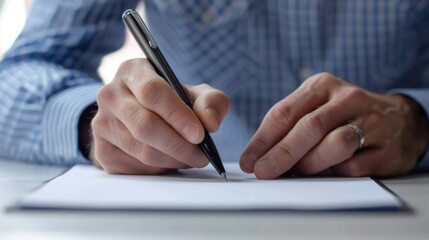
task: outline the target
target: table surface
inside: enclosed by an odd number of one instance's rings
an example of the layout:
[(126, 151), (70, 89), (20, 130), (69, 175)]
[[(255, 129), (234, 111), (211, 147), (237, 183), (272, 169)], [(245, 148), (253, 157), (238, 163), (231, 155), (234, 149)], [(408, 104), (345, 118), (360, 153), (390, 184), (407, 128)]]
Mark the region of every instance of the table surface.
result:
[(46, 182), (64, 172), (68, 168), (26, 164), (0, 159), (0, 205), (2, 209), (0, 213), (0, 239), (182, 239), (283, 239), (287, 238), (310, 239), (429, 239), (429, 173), (410, 175), (398, 178), (381, 180), (384, 184), (403, 199), (412, 210), (400, 212), (245, 212), (141, 212), (85, 211), (18, 211), (8, 208), (18, 199), (26, 194), (39, 188)]

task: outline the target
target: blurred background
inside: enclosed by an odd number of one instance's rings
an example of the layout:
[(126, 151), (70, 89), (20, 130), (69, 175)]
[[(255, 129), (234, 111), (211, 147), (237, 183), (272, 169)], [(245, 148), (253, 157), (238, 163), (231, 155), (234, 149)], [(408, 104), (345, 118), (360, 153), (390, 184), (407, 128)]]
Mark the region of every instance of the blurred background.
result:
[[(31, 7), (32, 0), (0, 0), (0, 60), (10, 47), (23, 28), (26, 20), (26, 17)], [(132, 38), (129, 32), (127, 32), (126, 40), (124, 46), (119, 50), (104, 57), (99, 68), (99, 73), (103, 81), (107, 83), (110, 82), (115, 74), (118, 67), (122, 62), (128, 59), (140, 57), (145, 57)], [(135, 9), (142, 14), (143, 12), (143, 5), (140, 5)]]

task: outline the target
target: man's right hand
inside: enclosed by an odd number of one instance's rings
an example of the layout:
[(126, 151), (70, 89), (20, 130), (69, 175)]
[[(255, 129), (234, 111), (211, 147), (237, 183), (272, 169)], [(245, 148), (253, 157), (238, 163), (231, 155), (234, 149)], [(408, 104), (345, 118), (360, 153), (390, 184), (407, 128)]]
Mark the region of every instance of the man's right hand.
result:
[(98, 111), (91, 124), (93, 137), (93, 142), (91, 148), (91, 157), (94, 164), (102, 168), (107, 172), (117, 174), (161, 174), (171, 170), (191, 167), (202, 168), (208, 164), (208, 160), (196, 144), (200, 143), (204, 137), (204, 128), (211, 132), (216, 131), (229, 110), (230, 106), (230, 101), (224, 93), (205, 84), (191, 87), (184, 86), (194, 104), (193, 111), (185, 104), (165, 80), (158, 75), (146, 59), (133, 59), (125, 62), (120, 66), (112, 82), (104, 86), (97, 95)]

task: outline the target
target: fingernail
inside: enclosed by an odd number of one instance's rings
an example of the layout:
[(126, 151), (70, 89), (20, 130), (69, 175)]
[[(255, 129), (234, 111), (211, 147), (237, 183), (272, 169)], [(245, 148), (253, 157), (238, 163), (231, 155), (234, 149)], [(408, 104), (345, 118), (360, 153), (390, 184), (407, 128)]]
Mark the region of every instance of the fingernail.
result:
[(188, 140), (194, 143), (195, 142), (197, 141), (199, 135), (199, 131), (197, 127), (194, 125), (187, 125), (182, 131), (183, 136)]
[(255, 166), (256, 170), (261, 173), (262, 173), (263, 176), (268, 177), (275, 175), (277, 174), (278, 169), (277, 165), (268, 160), (263, 160), (265, 161), (258, 162)]
[(251, 152), (248, 152), (244, 154), (243, 155), (241, 159), (242, 159), (243, 166), (249, 171), (253, 171), (253, 166), (257, 159), (256, 155)]

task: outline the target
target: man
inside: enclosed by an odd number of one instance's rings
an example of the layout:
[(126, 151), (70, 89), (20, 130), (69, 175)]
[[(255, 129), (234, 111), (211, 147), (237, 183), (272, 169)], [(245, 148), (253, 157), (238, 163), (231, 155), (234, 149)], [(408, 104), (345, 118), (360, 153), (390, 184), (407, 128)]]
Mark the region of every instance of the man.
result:
[(125, 9), (135, 7), (136, 1), (91, 1), (73, 2), (40, 0), (35, 2), (24, 30), (0, 65), (1, 123), (1, 155), (34, 162), (70, 164), (86, 162), (90, 154), (87, 147), (91, 148), (92, 162), (110, 173), (135, 174), (159, 174), (175, 169), (204, 166), (209, 162), (195, 145), (203, 139), (203, 126), (212, 132), (217, 130), (215, 141), (221, 154), (228, 161), (240, 160), (241, 169), (263, 179), (276, 178), (287, 172), (303, 175), (311, 175), (329, 169), (335, 174), (346, 176), (391, 176), (404, 174), (414, 169), (427, 169), (429, 165), (428, 145), (429, 77), (429, 2), (392, 0), (376, 1), (245, 1), (145, 1), (145, 10), (150, 28), (179, 79), (187, 84), (186, 88), (194, 102), (193, 112), (187, 107), (144, 58), (125, 61), (119, 68), (111, 83), (102, 86), (96, 71), (102, 56), (120, 47), (124, 30), (120, 15)]

